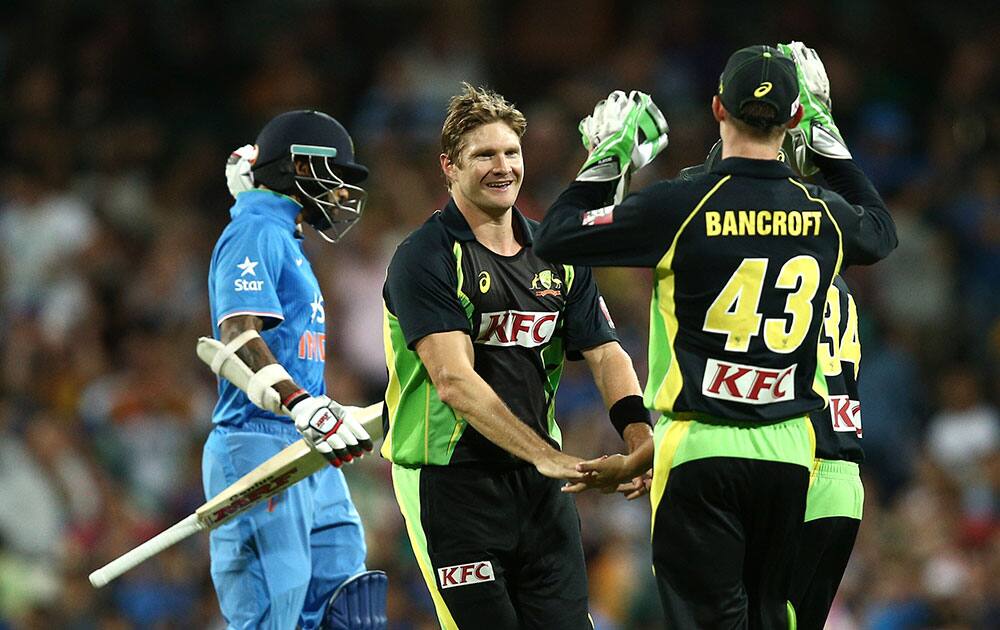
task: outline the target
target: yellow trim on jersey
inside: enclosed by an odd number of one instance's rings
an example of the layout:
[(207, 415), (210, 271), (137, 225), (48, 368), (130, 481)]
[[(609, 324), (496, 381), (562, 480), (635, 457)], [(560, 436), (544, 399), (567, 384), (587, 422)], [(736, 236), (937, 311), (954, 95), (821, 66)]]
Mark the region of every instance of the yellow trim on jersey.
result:
[(793, 179), (789, 177), (789, 181), (804, 192), (806, 198), (821, 205), (830, 219), (836, 230), (838, 235), (838, 255), (836, 267), (833, 276), (839, 275), (841, 268), (843, 256), (843, 234), (839, 225), (829, 208), (826, 202), (819, 198), (811, 196), (806, 187)]
[(424, 463), (429, 464), (429, 446), (430, 424), (430, 398), (431, 387), (429, 383), (424, 386), (425, 392), (425, 408), (424, 431)]
[(650, 496), (652, 511), (651, 536), (655, 526), (656, 514), (664, 492), (675, 455), (680, 443), (687, 434), (691, 425), (691, 421), (674, 420), (662, 415), (654, 432), (654, 440), (655, 444), (652, 486), (650, 490)]
[[(816, 437), (815, 428), (808, 416), (805, 418), (808, 429), (808, 433), (811, 451), (815, 459), (816, 447)], [(810, 485), (812, 484), (812, 480), (810, 480)]]
[(462, 267), (462, 258), (463, 254), (461, 246), (461, 243), (456, 241), (453, 245), (453, 255), (456, 261), (457, 283), (457, 290), (459, 295), (463, 295), (462, 288), (464, 277)]
[[(833, 282), (833, 279), (840, 273), (843, 256), (843, 233), (838, 223), (826, 202), (821, 199), (812, 196), (804, 185), (792, 178), (787, 180), (803, 191), (807, 199), (820, 204), (833, 224), (838, 236), (838, 254), (836, 266), (829, 285), (826, 288), (825, 296)], [(817, 375), (813, 380), (813, 391), (823, 399), (828, 406), (829, 395), (826, 386), (825, 377), (818, 368)], [(818, 379), (822, 379), (822, 389), (817, 388), (820, 384)], [(825, 297), (824, 299), (824, 310), (825, 308)]]
[(456, 423), (451, 437), (448, 444), (448, 452), (453, 454), (457, 441), (461, 438), (466, 421), (456, 413)]
[(563, 265), (565, 274), (566, 281), (566, 285), (565, 294), (568, 297), (571, 291), (572, 287), (575, 277), (575, 268), (571, 265)]
[(671, 356), (667, 372), (657, 390), (652, 402), (655, 409), (662, 411), (669, 411), (683, 387), (683, 378), (674, 349), (674, 342), (679, 328), (674, 301), (675, 277), (671, 265), (680, 236), (711, 196), (715, 194), (722, 185), (731, 179), (731, 175), (726, 175), (707, 192), (680, 226), (668, 250), (657, 264), (655, 269), (659, 293), (657, 307), (665, 324)]
[(388, 458), (392, 450), (392, 436), (395, 425), (394, 420), (399, 407), (401, 395), (401, 384), (396, 369), (396, 358), (391, 338), (390, 318), (395, 319), (394, 315), (388, 310), (387, 306), (383, 300), (383, 341), (388, 373), (388, 383), (386, 391), (385, 400), (389, 422), (389, 426), (384, 438), (383, 444), (380, 450), (382, 456)]

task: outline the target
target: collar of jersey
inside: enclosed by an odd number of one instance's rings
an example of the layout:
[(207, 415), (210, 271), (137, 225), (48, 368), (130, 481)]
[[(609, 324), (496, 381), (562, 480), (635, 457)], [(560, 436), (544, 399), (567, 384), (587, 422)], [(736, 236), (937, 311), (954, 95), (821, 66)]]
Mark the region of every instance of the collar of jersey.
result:
[(294, 229), (296, 223), (295, 219), (302, 209), (302, 205), (291, 197), (270, 190), (256, 189), (239, 193), (230, 212), (233, 219), (244, 213), (258, 215), (275, 221)]
[[(464, 216), (458, 208), (452, 198), (442, 211), (442, 221), (447, 231), (456, 239), (462, 241), (472, 241), (476, 240), (475, 236)], [(513, 220), (519, 224), (525, 241), (523, 245), (529, 247), (532, 243), (532, 228), (528, 221), (516, 207), (512, 207)]]
[(724, 175), (742, 175), (754, 177), (783, 179), (796, 176), (788, 165), (777, 160), (763, 160), (735, 157), (731, 157), (720, 161), (711, 168), (711, 172)]

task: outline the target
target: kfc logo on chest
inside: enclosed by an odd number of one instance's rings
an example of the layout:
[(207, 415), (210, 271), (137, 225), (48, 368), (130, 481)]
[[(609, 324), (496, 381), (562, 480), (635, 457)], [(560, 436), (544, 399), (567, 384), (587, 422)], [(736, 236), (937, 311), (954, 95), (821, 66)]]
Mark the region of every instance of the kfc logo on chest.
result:
[(492, 581), (496, 581), (491, 561), (481, 561), (472, 563), (441, 568), (437, 570), (441, 589), (444, 589)]
[(726, 362), (708, 358), (705, 369), (701, 393), (707, 397), (742, 403), (759, 405), (794, 400), (794, 376), (797, 363), (781, 370)]
[(862, 438), (861, 412), (860, 401), (851, 400), (847, 395), (832, 395), (829, 399), (830, 404), (829, 408), (831, 416), (833, 430), (836, 432), (855, 432), (858, 438)]
[(546, 344), (553, 337), (559, 312), (539, 312), (501, 311), (481, 314), (479, 332), (476, 343), (497, 346), (518, 346), (531, 348)]

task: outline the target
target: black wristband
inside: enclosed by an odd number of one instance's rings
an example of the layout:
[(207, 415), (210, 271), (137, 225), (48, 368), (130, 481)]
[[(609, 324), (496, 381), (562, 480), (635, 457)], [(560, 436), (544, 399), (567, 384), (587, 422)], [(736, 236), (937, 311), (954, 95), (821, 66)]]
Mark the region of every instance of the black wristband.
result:
[(289, 411), (300, 402), (310, 397), (310, 395), (305, 390), (300, 388), (288, 396), (282, 403)]
[(649, 410), (645, 407), (642, 396), (636, 395), (629, 395), (620, 399), (612, 405), (609, 411), (609, 415), (611, 423), (622, 437), (624, 430), (627, 425), (640, 422), (651, 426), (650, 414)]

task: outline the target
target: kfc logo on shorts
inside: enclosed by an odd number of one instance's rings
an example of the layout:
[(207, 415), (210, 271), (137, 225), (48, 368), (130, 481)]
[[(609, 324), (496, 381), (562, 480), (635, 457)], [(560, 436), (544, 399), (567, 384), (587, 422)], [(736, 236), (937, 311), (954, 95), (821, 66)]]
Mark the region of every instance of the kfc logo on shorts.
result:
[(437, 570), (441, 589), (445, 589), (473, 584), (496, 581), (491, 561), (481, 561), (472, 563), (441, 568)]
[(726, 362), (713, 359), (707, 359), (702, 386), (702, 394), (708, 397), (742, 403), (759, 405), (794, 400), (794, 375), (797, 364), (780, 370)]
[(830, 397), (829, 402), (829, 408), (831, 416), (833, 430), (837, 432), (855, 432), (858, 438), (862, 437), (861, 412), (860, 401), (851, 400), (847, 395), (835, 395)]
[(497, 346), (518, 346), (531, 348), (546, 344), (551, 339), (556, 327), (558, 312), (547, 311), (541, 312), (504, 311), (483, 313), (480, 318), (480, 332), (476, 339), (476, 343)]

